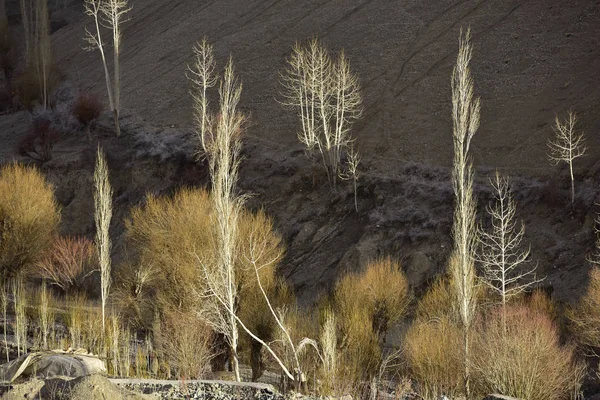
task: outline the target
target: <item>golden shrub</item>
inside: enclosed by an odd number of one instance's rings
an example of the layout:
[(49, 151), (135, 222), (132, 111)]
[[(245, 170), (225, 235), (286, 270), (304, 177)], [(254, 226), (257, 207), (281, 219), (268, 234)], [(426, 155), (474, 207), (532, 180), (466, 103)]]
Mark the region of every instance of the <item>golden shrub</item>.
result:
[(595, 266), (589, 271), (588, 287), (585, 293), (580, 299), (576, 305), (567, 311), (571, 331), (577, 339), (580, 344), (595, 348), (600, 347), (600, 267)]
[(404, 344), (405, 353), (413, 378), (419, 383), (419, 394), (426, 399), (438, 399), (442, 394), (451, 398), (462, 391), (464, 375), (464, 355), (463, 334), (460, 327), (445, 316), (429, 319), (416, 319), (408, 330)]
[(496, 393), (529, 400), (553, 400), (566, 399), (581, 386), (582, 366), (576, 361), (573, 346), (561, 344), (558, 328), (545, 313), (526, 306), (507, 306), (505, 322), (500, 308), (489, 314), (479, 327), (479, 333), (476, 337), (473, 352), (473, 367), (477, 388), (480, 393)]
[(167, 364), (172, 368), (177, 378), (186, 380), (205, 378), (210, 369), (211, 350), (211, 330), (205, 323), (201, 321), (195, 312), (182, 312), (175, 310), (169, 310), (163, 314), (160, 331), (155, 339)]
[(368, 313), (368, 317), (371, 321), (373, 331), (382, 339), (388, 329), (405, 315), (411, 299), (408, 282), (405, 275), (402, 271), (398, 262), (388, 257), (377, 260), (368, 264), (363, 272), (356, 274), (347, 274), (336, 284), (335, 295), (336, 308), (343, 314), (350, 316), (354, 315), (354, 310), (363, 309)]
[[(200, 306), (199, 299), (204, 289), (202, 264), (214, 267), (217, 235), (213, 215), (213, 203), (209, 193), (203, 189), (183, 188), (170, 197), (149, 196), (144, 204), (132, 209), (130, 217), (126, 222), (128, 253), (128, 261), (118, 274), (116, 299), (137, 311), (132, 313), (142, 320), (158, 311), (170, 308), (186, 311)], [(275, 269), (283, 254), (282, 238), (274, 232), (271, 220), (261, 211), (253, 213), (244, 209), (239, 219), (236, 275), (239, 291), (241, 312), (246, 307), (244, 297), (248, 298), (249, 304), (261, 301), (254, 269), (254, 262), (260, 268), (259, 275), (265, 290), (271, 290), (275, 281)], [(137, 321), (148, 327), (151, 321)], [(254, 297), (243, 293), (255, 291)], [(148, 309), (151, 303), (156, 310)]]
[(53, 188), (37, 169), (15, 163), (3, 166), (0, 172), (0, 268), (5, 277), (11, 277), (23, 272), (39, 261), (52, 246), (57, 232), (60, 219), (59, 208), (55, 198)]
[(416, 311), (416, 316), (417, 318), (425, 321), (438, 318), (444, 318), (450, 321), (458, 321), (458, 315), (455, 309), (455, 295), (450, 283), (450, 277), (442, 276), (437, 278), (431, 285), (423, 297), (419, 300)]

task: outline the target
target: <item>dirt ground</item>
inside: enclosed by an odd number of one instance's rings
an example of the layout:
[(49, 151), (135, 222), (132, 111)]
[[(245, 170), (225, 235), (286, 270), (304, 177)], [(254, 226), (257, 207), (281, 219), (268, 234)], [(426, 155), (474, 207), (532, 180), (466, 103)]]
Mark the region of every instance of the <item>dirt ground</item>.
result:
[[(526, 241), (532, 244), (532, 259), (556, 299), (571, 302), (581, 294), (589, 267), (586, 258), (594, 247), (593, 221), (600, 182), (599, 88), (600, 48), (600, 1), (552, 0), (443, 0), (432, 2), (401, 0), (218, 0), (132, 0), (131, 20), (124, 25), (122, 65), (124, 135), (119, 141), (102, 130), (99, 135), (107, 152), (115, 191), (114, 237), (116, 265), (122, 254), (123, 221), (131, 205), (141, 202), (147, 192), (169, 194), (178, 186), (206, 184), (206, 171), (194, 161), (191, 104), (185, 72), (193, 43), (205, 34), (214, 45), (220, 66), (231, 53), (243, 84), (242, 107), (251, 117), (241, 175), (241, 188), (254, 194), (248, 205), (263, 208), (273, 217), (289, 248), (281, 272), (294, 284), (303, 304), (315, 299), (315, 294), (329, 288), (342, 271), (358, 269), (374, 257), (388, 255), (400, 258), (418, 294), (432, 277), (445, 270), (451, 242), (452, 194), (448, 167), (452, 158), (450, 80), (460, 27), (472, 27), (475, 51), (472, 63), (476, 92), (482, 100), (482, 122), (472, 147), (478, 178), (476, 188), (481, 212), (490, 198), (485, 179), (496, 168), (513, 175), (519, 212), (527, 227)], [(351, 186), (332, 192), (321, 177), (313, 186), (311, 169), (294, 134), (299, 128), (295, 116), (276, 101), (279, 96), (278, 74), (294, 42), (317, 35), (334, 51), (343, 47), (363, 85), (365, 114), (354, 130), (364, 159), (358, 193), (359, 213), (353, 211)], [(92, 178), (94, 146), (89, 146), (82, 136), (70, 135), (57, 145), (54, 160), (44, 166), (63, 208), (63, 233), (93, 235)], [(72, 3), (73, 21), (52, 34), (56, 62), (67, 74), (71, 92), (90, 89), (105, 97), (104, 78), (98, 54), (82, 51), (85, 20), (76, 1)], [(563, 113), (571, 107), (578, 112), (590, 152), (577, 165), (577, 208), (573, 212), (568, 209), (568, 178), (564, 169), (551, 167), (546, 158), (546, 143), (555, 113)], [(19, 112), (0, 116), (0, 158), (4, 163), (14, 157), (14, 146), (29, 124), (29, 115)], [(106, 115), (100, 125), (111, 127)]]

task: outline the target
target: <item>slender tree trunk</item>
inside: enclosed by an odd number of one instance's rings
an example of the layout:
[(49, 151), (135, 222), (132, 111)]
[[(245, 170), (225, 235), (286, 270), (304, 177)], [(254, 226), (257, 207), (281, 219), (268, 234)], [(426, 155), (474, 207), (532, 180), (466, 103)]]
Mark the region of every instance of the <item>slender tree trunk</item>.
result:
[(574, 198), (575, 194), (574, 185), (574, 176), (572, 164), (572, 161), (570, 161), (569, 164), (570, 175), (571, 181), (571, 207), (574, 208)]
[(114, 40), (114, 47), (113, 51), (114, 55), (114, 102), (113, 115), (115, 126), (116, 134), (118, 138), (121, 132), (120, 127), (119, 117), (120, 107), (120, 64), (119, 60), (120, 50), (120, 36), (119, 17), (115, 17), (114, 20), (113, 34)]
[(8, 303), (9, 299), (8, 298), (8, 292), (7, 283), (8, 282), (4, 281), (1, 288), (2, 292), (2, 302), (3, 322), (4, 342), (7, 362), (10, 362), (10, 358), (7, 337), (7, 331), (8, 323), (7, 325)]
[(354, 177), (353, 179), (354, 195), (354, 199), (355, 211), (358, 212), (357, 197), (357, 181)]

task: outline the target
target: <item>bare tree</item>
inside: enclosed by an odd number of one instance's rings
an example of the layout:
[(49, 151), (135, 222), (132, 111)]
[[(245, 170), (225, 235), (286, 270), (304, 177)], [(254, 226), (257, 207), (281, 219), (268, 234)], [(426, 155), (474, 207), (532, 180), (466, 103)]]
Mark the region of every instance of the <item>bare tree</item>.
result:
[(349, 63), (342, 50), (336, 61), (332, 60), (327, 50), (317, 39), (313, 39), (305, 46), (295, 45), (290, 56), (287, 60), (288, 67), (281, 75), (281, 82), (284, 88), (284, 99), (283, 104), (297, 109), (302, 127), (297, 137), (307, 148), (307, 152), (313, 160), (313, 154), (318, 148), (329, 179), (330, 185), (335, 188), (342, 157), (354, 140), (350, 134), (352, 123), (362, 116), (362, 98), (357, 76), (351, 72)]
[(295, 344), (290, 334), (290, 330), (286, 325), (283, 313), (277, 311), (273, 306), (262, 283), (260, 276), (261, 270), (270, 267), (282, 258), (283, 254), (281, 250), (268, 258), (264, 258), (269, 248), (268, 238), (251, 231), (249, 243), (249, 247), (246, 252), (245, 259), (251, 266), (255, 274), (258, 286), (272, 316), (281, 332), (282, 341), (289, 349), (292, 355), (294, 366), (294, 375), (281, 359), (266, 342), (259, 338), (253, 333), (240, 320), (240, 324), (247, 333), (255, 340), (262, 344), (273, 357), (281, 368), (286, 376), (296, 383), (296, 389), (298, 389), (306, 391), (306, 377), (299, 360), (301, 354), (308, 346), (312, 346), (319, 354), (317, 343), (313, 340), (308, 338), (303, 338), (299, 343)]
[(104, 154), (98, 145), (95, 173), (94, 171), (94, 182), (95, 188), (94, 195), (96, 234), (96, 246), (101, 275), (101, 289), (102, 317), (103, 333), (105, 329), (105, 312), (107, 299), (110, 291), (111, 281), (111, 242), (109, 234), (110, 223), (112, 216), (112, 196), (113, 192), (109, 180), (107, 163)]
[(522, 250), (522, 242), (525, 229), (523, 222), (519, 227), (515, 218), (516, 208), (508, 178), (501, 177), (497, 171), (495, 177), (490, 181), (494, 190), (495, 204), (487, 206), (487, 212), (491, 218), (491, 228), (489, 232), (479, 228), (479, 235), (480, 253), (476, 256), (483, 269), (485, 284), (494, 292), (500, 296), (503, 314), (503, 323), (505, 323), (505, 309), (507, 301), (511, 298), (525, 291), (541, 281), (535, 277), (536, 266), (529, 268), (522, 268), (527, 263), (530, 252), (529, 248)]
[(193, 99), (194, 116), (196, 124), (201, 147), (199, 154), (208, 152), (205, 141), (210, 124), (209, 103), (207, 95), (207, 90), (216, 85), (217, 79), (215, 72), (216, 63), (214, 57), (212, 45), (208, 43), (206, 36), (201, 42), (197, 42), (193, 47), (194, 57), (194, 62), (192, 66), (188, 66), (188, 72), (187, 77), (192, 81), (193, 85), (191, 91)]
[[(100, 51), (105, 72), (105, 76), (110, 106), (112, 111), (115, 125), (116, 135), (120, 137), (120, 126), (119, 122), (120, 104), (120, 92), (121, 88), (120, 77), (120, 59), (122, 34), (121, 29), (121, 24), (127, 21), (126, 14), (130, 12), (132, 8), (128, 5), (128, 0), (85, 0), (84, 4), (84, 8), (86, 15), (93, 17), (95, 25), (95, 32), (91, 32), (86, 27), (85, 34), (85, 40), (90, 44), (86, 49), (92, 50), (97, 48)], [(111, 30), (112, 35), (113, 53), (114, 60), (113, 67), (113, 79), (111, 85), (110, 75), (107, 67), (106, 56), (102, 39), (100, 27), (101, 25)]]
[(212, 265), (199, 257), (204, 276), (207, 292), (206, 297), (213, 300), (206, 319), (209, 324), (226, 338), (231, 352), (231, 359), (236, 380), (240, 381), (237, 347), (239, 338), (236, 315), (237, 310), (238, 288), (236, 277), (235, 261), (237, 257), (238, 222), (243, 200), (236, 192), (242, 142), (241, 135), (245, 117), (237, 110), (242, 88), (235, 78), (231, 57), (228, 62), (219, 88), (220, 100), (220, 113), (206, 133), (204, 140), (212, 181), (212, 196), (214, 207), (214, 225), (216, 229), (215, 252), (217, 261)]
[(121, 28), (121, 24), (127, 21), (124, 16), (133, 9), (129, 5), (127, 0), (104, 0), (101, 4), (101, 19), (106, 27), (112, 31), (114, 63), (113, 67), (114, 71), (113, 98), (113, 114), (117, 136), (120, 136), (119, 111), (120, 113), (120, 92), (121, 88), (120, 77), (120, 62), (119, 58), (121, 51), (121, 41), (122, 37)]
[(357, 182), (360, 176), (360, 173), (358, 169), (361, 159), (359, 152), (351, 144), (348, 154), (348, 158), (347, 162), (346, 169), (340, 176), (343, 180), (352, 180), (353, 184), (354, 197), (354, 201), (355, 211), (358, 212), (357, 195)]
[(553, 128), (555, 135), (553, 139), (548, 141), (548, 146), (550, 150), (548, 156), (551, 162), (555, 164), (562, 162), (568, 163), (571, 181), (571, 204), (573, 207), (575, 194), (574, 184), (573, 161), (577, 158), (584, 156), (587, 149), (584, 145), (585, 138), (582, 132), (576, 132), (577, 116), (575, 112), (569, 111), (567, 117), (563, 123), (556, 115), (555, 122)]
[(480, 104), (479, 99), (474, 97), (473, 81), (470, 72), (469, 65), (472, 55), (472, 48), (470, 42), (470, 29), (464, 35), (461, 29), (458, 55), (452, 76), (453, 133), (454, 157), (452, 178), (455, 197), (455, 208), (453, 222), (453, 230), (454, 246), (450, 261), (450, 272), (458, 304), (458, 309), (462, 323), (463, 333), (465, 361), (464, 383), (466, 397), (470, 399), (470, 331), (476, 308), (476, 273), (474, 263), (476, 232), (476, 204), (473, 194), (473, 175), (472, 166), (469, 155), (471, 140), (479, 126)]
[(104, 47), (104, 44), (102, 38), (100, 26), (101, 26), (100, 19), (102, 5), (105, 0), (85, 0), (84, 5), (84, 10), (86, 15), (91, 16), (94, 20), (95, 28), (95, 32), (90, 31), (86, 26), (85, 31), (84, 41), (85, 39), (89, 45), (83, 49), (90, 51), (98, 49), (101, 55), (104, 71), (110, 109), (113, 110), (115, 109), (113, 98), (113, 91), (110, 74), (108, 69)]

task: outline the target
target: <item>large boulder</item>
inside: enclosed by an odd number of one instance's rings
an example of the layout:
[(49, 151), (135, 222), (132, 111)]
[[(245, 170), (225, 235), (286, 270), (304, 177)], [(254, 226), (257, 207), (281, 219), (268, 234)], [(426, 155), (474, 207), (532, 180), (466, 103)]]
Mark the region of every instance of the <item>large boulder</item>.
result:
[(53, 350), (29, 353), (25, 354), (18, 358), (0, 366), (0, 380), (4, 383), (11, 383), (17, 380), (25, 380), (33, 378), (47, 379), (48, 378), (58, 377), (75, 378), (100, 373), (106, 373), (106, 368), (104, 362), (94, 355), (90, 354), (83, 350), (77, 351), (71, 351)]

